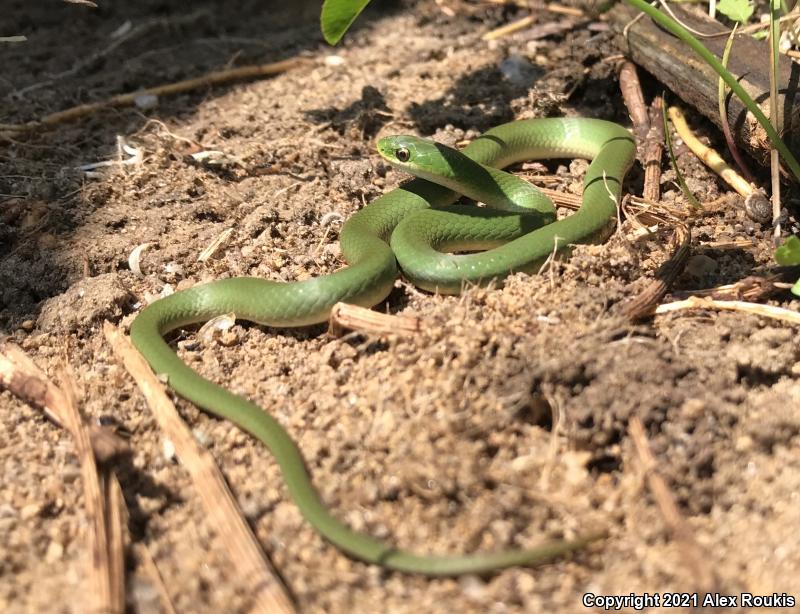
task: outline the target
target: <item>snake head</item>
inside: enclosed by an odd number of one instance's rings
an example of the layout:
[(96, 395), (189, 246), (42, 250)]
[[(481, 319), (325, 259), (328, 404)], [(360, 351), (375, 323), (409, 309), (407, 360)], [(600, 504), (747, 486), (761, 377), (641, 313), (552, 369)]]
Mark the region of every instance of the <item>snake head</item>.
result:
[(478, 164), (460, 152), (441, 143), (408, 135), (397, 135), (381, 138), (376, 146), (380, 155), (394, 167), (421, 178), (457, 191), (463, 186), (463, 182), (459, 180), (459, 176), (479, 175), (484, 172)]
[(436, 144), (414, 136), (406, 135), (396, 135), (382, 138), (378, 142), (377, 147), (379, 154), (392, 165), (403, 170), (409, 171), (422, 165), (425, 158), (429, 156), (430, 150)]

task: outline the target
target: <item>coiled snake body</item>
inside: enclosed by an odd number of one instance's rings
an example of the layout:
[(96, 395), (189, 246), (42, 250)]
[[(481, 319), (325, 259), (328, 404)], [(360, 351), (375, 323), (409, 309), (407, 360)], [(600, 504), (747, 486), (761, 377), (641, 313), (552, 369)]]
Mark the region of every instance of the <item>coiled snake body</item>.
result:
[[(330, 275), (294, 283), (281, 283), (250, 277), (221, 280), (177, 292), (146, 307), (133, 322), (130, 337), (156, 373), (167, 375), (168, 385), (180, 395), (211, 413), (229, 420), (265, 443), (279, 464), (289, 492), (305, 518), (322, 536), (355, 558), (396, 570), (433, 575), (476, 573), (544, 561), (582, 547), (591, 537), (570, 541), (553, 541), (536, 548), (464, 555), (426, 556), (400, 550), (350, 529), (330, 513), (315, 491), (298, 447), (279, 423), (257, 405), (201, 377), (180, 360), (163, 338), (170, 330), (232, 312), (238, 318), (273, 327), (302, 326), (325, 321), (333, 305), (340, 301), (373, 307), (387, 296), (398, 274), (398, 262), (406, 278), (422, 288), (443, 293), (459, 293), (464, 283), (486, 283), (514, 272), (536, 270), (548, 256), (575, 243), (602, 240), (613, 226), (622, 182), (633, 161), (635, 145), (629, 132), (616, 124), (594, 119), (536, 119), (508, 123), (487, 131), (460, 152), (414, 137), (388, 137), (379, 141), (378, 151), (392, 164), (419, 177), (382, 196), (351, 217), (341, 229), (340, 244), (349, 266)], [(556, 222), (554, 206), (532, 186), (498, 169), (522, 160), (558, 157), (591, 158), (584, 182), (582, 207), (574, 214)], [(460, 194), (500, 207), (501, 213), (477, 206), (453, 206)], [(439, 250), (471, 250), (492, 248), (480, 253), (453, 255)]]

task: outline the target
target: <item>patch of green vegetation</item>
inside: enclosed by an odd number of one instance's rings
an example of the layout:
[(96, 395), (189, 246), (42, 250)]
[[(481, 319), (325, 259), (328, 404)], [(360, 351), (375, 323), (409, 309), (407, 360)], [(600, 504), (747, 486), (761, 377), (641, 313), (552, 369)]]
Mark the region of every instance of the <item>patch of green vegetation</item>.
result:
[(754, 12), (754, 4), (749, 0), (719, 0), (716, 6), (716, 10), (732, 20), (741, 23), (747, 22)]

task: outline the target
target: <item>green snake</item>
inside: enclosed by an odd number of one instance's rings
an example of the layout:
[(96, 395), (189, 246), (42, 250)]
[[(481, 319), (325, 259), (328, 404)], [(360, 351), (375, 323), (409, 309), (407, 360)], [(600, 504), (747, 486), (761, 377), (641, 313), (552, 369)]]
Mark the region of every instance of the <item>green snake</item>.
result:
[[(228, 419), (264, 443), (279, 464), (288, 491), (305, 518), (323, 537), (353, 557), (391, 569), (434, 576), (489, 572), (510, 566), (538, 564), (577, 549), (599, 536), (548, 542), (535, 548), (460, 555), (421, 555), (396, 548), (350, 528), (332, 515), (315, 490), (299, 449), (280, 423), (257, 405), (205, 379), (183, 363), (163, 338), (171, 330), (233, 312), (237, 318), (268, 326), (292, 327), (324, 322), (338, 301), (370, 307), (387, 297), (399, 273), (398, 264), (408, 279), (422, 288), (441, 293), (458, 293), (465, 284), (498, 281), (513, 272), (537, 270), (551, 255), (575, 243), (603, 240), (614, 227), (623, 179), (634, 159), (635, 145), (630, 133), (619, 125), (602, 120), (550, 118), (516, 121), (492, 128), (460, 151), (408, 135), (380, 139), (377, 150), (389, 163), (418, 177), (378, 198), (348, 219), (340, 233), (341, 250), (350, 266), (329, 275), (293, 283), (274, 282), (254, 277), (232, 278), (196, 286), (155, 301), (140, 312), (131, 326), (131, 339), (156, 373), (167, 375), (168, 385), (183, 397), (214, 415)], [(582, 206), (572, 215), (556, 222), (554, 204), (527, 183), (498, 169), (526, 159), (583, 158), (592, 160), (584, 178)], [(463, 194), (476, 201), (494, 203), (502, 212), (475, 205), (452, 205)], [(479, 249), (490, 251), (455, 255), (442, 250), (469, 251)]]

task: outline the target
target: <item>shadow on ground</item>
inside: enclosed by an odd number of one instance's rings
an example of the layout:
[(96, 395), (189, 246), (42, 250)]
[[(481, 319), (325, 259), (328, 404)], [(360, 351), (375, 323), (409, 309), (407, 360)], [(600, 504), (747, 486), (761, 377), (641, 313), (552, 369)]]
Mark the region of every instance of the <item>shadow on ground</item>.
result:
[[(240, 0), (226, 3), (206, 2), (183, 3), (167, 0), (144, 0), (140, 2), (99, 2), (97, 8), (63, 2), (40, 5), (14, 0), (4, 11), (4, 34), (26, 35), (27, 42), (3, 46), (4, 66), (0, 81), (0, 123), (22, 123), (77, 105), (153, 86), (201, 76), (228, 67), (280, 61), (324, 45), (318, 26), (320, 2), (309, 0), (288, 4), (276, 1)], [(61, 293), (78, 279), (107, 271), (107, 263), (94, 272), (89, 261), (63, 254), (69, 238), (93, 211), (102, 207), (104, 199), (85, 195), (85, 175), (76, 167), (116, 156), (117, 135), (134, 133), (152, 119), (169, 122), (190, 116), (199, 105), (241, 86), (235, 83), (228, 86), (209, 88), (160, 100), (155, 110), (124, 109), (104, 111), (52, 131), (7, 142), (0, 151), (0, 331), (9, 332), (25, 320), (36, 318), (41, 301)], [(376, 2), (353, 27), (353, 34), (398, 7), (395, 1)]]

